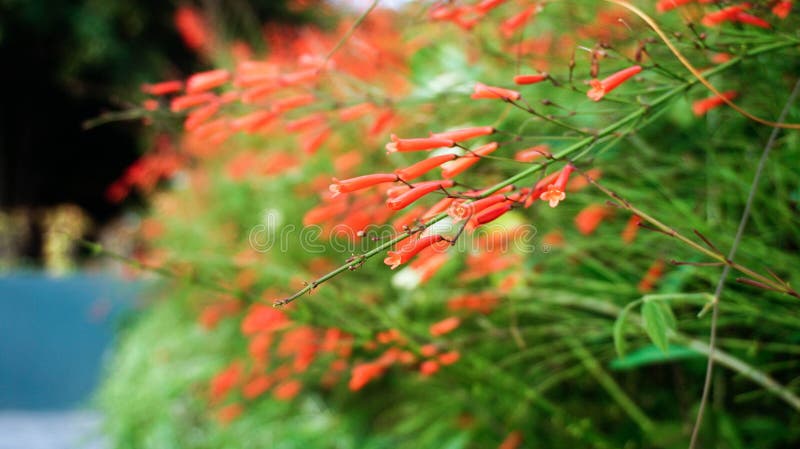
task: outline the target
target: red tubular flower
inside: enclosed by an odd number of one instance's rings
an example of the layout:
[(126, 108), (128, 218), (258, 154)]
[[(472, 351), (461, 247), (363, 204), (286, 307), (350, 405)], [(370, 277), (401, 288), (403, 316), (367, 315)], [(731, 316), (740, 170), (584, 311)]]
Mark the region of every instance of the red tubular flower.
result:
[(393, 110), (386, 110), (376, 117), (374, 121), (368, 130), (368, 134), (370, 137), (374, 137), (382, 133), (387, 126), (391, 123), (394, 118), (395, 114)]
[(444, 21), (454, 19), (459, 12), (459, 10), (450, 6), (446, 5), (439, 5), (432, 8), (429, 13), (429, 17), (433, 20), (442, 20)]
[(216, 102), (211, 103), (206, 105), (191, 112), (188, 116), (184, 123), (185, 130), (192, 131), (196, 129), (214, 115), (220, 109), (220, 103)]
[(508, 39), (512, 37), (515, 31), (525, 25), (525, 24), (536, 11), (539, 5), (534, 5), (523, 10), (517, 14), (505, 20), (500, 26), (500, 30), (504, 37)]
[(308, 69), (286, 74), (280, 76), (279, 81), (285, 86), (289, 86), (315, 81), (319, 78), (321, 71), (315, 68), (311, 68), (313, 69)]
[(291, 379), (283, 382), (275, 386), (273, 390), (273, 395), (276, 399), (280, 400), (287, 401), (295, 397), (301, 391), (302, 387), (302, 383), (295, 379)]
[(207, 46), (210, 42), (211, 36), (205, 19), (197, 9), (189, 6), (180, 6), (176, 11), (174, 18), (175, 25), (185, 44), (193, 50), (200, 50)]
[(638, 285), (638, 290), (643, 293), (651, 291), (658, 280), (662, 277), (664, 268), (664, 263), (659, 258), (651, 265)]
[(347, 210), (347, 206), (346, 202), (340, 201), (336, 201), (329, 204), (324, 204), (310, 210), (306, 213), (303, 219), (303, 225), (308, 226), (314, 224), (318, 224), (330, 220), (343, 213)]
[(545, 156), (551, 156), (548, 145), (542, 144), (530, 148), (518, 151), (515, 155), (514, 159), (518, 161), (525, 162), (531, 162), (536, 159)]
[(359, 390), (373, 380), (382, 376), (386, 368), (385, 366), (375, 363), (363, 363), (353, 367), (350, 380), (348, 385), (351, 391), (355, 391)]
[(786, 0), (784, 1), (779, 1), (772, 9), (772, 13), (781, 19), (785, 19), (791, 11), (792, 7), (792, 0)]
[(427, 257), (418, 265), (413, 267), (415, 272), (419, 275), (419, 283), (423, 283), (427, 281), (436, 274), (449, 259), (449, 255), (446, 253), (440, 253), (429, 257)]
[(498, 87), (486, 85), (482, 83), (476, 83), (473, 94), (471, 96), (472, 99), (503, 99), (509, 101), (515, 101), (521, 99), (521, 94), (516, 91)]
[(314, 134), (301, 135), (301, 147), (303, 152), (307, 154), (313, 154), (321, 147), (331, 134), (331, 128), (326, 127)]
[(422, 375), (426, 376), (430, 376), (434, 374), (438, 371), (440, 367), (438, 362), (429, 360), (423, 362), (420, 366), (420, 371)]
[(459, 221), (479, 213), (489, 207), (507, 200), (506, 196), (503, 194), (495, 194), (485, 198), (470, 202), (461, 201), (458, 203), (453, 205), (448, 211), (448, 213), (454, 220)]
[(586, 235), (592, 234), (606, 216), (608, 216), (608, 210), (603, 205), (590, 205), (580, 211), (575, 218), (575, 223), (577, 228), (581, 234)]
[(460, 326), (460, 319), (457, 317), (448, 317), (443, 320), (433, 324), (429, 328), (429, 332), (433, 337), (444, 335), (451, 332)]
[(339, 110), (338, 115), (340, 120), (345, 122), (355, 120), (367, 114), (373, 110), (374, 106), (370, 103), (362, 103), (356, 105), (345, 108)]
[(591, 89), (587, 92), (587, 96), (594, 101), (599, 101), (608, 93), (614, 90), (621, 84), (635, 75), (641, 72), (642, 67), (637, 65), (619, 71), (602, 80), (591, 80)]
[(454, 181), (448, 180), (442, 180), (438, 181), (433, 181), (414, 184), (414, 187), (386, 201), (386, 206), (393, 210), (401, 210), (429, 193), (444, 188), (452, 187)]
[(502, 204), (497, 204), (485, 210), (478, 214), (474, 218), (474, 225), (477, 226), (485, 224), (495, 220), (509, 211), (512, 207), (511, 203), (500, 203)]
[(694, 115), (699, 116), (705, 115), (710, 110), (725, 104), (725, 99), (731, 100), (737, 97), (738, 93), (735, 91), (728, 91), (723, 93), (722, 92), (722, 97), (714, 95), (715, 96), (693, 102), (692, 109)]
[(410, 186), (404, 184), (392, 186), (386, 189), (386, 194), (387, 198), (395, 198), (406, 192), (410, 190)]
[(239, 117), (231, 122), (232, 129), (241, 130), (247, 133), (253, 133), (255, 132), (275, 119), (278, 115), (271, 111), (258, 111)]
[(209, 90), (219, 86), (227, 82), (230, 78), (230, 73), (229, 71), (222, 69), (215, 70), (197, 73), (188, 78), (186, 85), (186, 92), (189, 94), (197, 93)]
[(626, 225), (626, 226), (621, 235), (622, 240), (627, 244), (632, 243), (638, 233), (639, 225), (641, 222), (641, 218), (636, 215), (632, 215)]
[(431, 343), (432, 344), (427, 344), (422, 346), (420, 349), (420, 354), (424, 357), (432, 357), (436, 355), (438, 351), (438, 349), (436, 345)]
[(557, 206), (559, 202), (564, 200), (566, 196), (565, 192), (567, 183), (570, 175), (575, 168), (572, 164), (567, 164), (558, 175), (555, 181), (551, 184), (547, 185), (547, 191), (540, 194), (539, 198), (544, 201), (548, 201), (551, 208), (553, 208)]
[(740, 23), (751, 25), (767, 29), (771, 28), (771, 25), (766, 21), (760, 18), (743, 12), (738, 12), (735, 17), (734, 20)]
[(444, 366), (451, 365), (457, 362), (460, 358), (460, 353), (457, 351), (452, 351), (439, 355), (438, 359), (439, 363)]
[(424, 249), (443, 240), (444, 236), (436, 234), (437, 235), (430, 235), (408, 242), (396, 251), (389, 251), (388, 256), (384, 259), (384, 263), (394, 269), (411, 259), (414, 256)]
[(159, 103), (157, 100), (153, 99), (147, 99), (142, 102), (142, 107), (146, 110), (150, 111), (154, 111), (158, 109), (159, 107)]
[(243, 92), (241, 97), (244, 104), (252, 104), (257, 103), (263, 100), (271, 94), (279, 90), (281, 88), (278, 84), (270, 82), (271, 83), (262, 84), (248, 89)]
[(425, 208), (421, 206), (418, 206), (400, 217), (392, 223), (393, 228), (398, 232), (402, 232), (408, 227), (409, 227), (418, 220), (420, 219), (425, 210)]
[(167, 81), (153, 84), (145, 84), (141, 86), (142, 92), (152, 95), (163, 95), (171, 93), (179, 92), (183, 87), (182, 81), (176, 80), (171, 81)]
[(299, 107), (308, 105), (314, 102), (317, 98), (312, 94), (306, 94), (282, 99), (275, 102), (272, 106), (272, 110), (279, 113), (287, 111)]
[(431, 133), (430, 138), (436, 138), (453, 140), (455, 142), (460, 142), (482, 136), (493, 134), (496, 130), (490, 126), (485, 126), (481, 127), (474, 127), (455, 130), (438, 133)]
[(405, 181), (410, 181), (422, 175), (446, 162), (453, 160), (458, 156), (454, 154), (446, 154), (428, 158), (424, 160), (405, 168), (396, 170), (394, 171), (399, 177)]
[(478, 13), (484, 14), (495, 8), (505, 2), (507, 0), (484, 0), (473, 7)]
[(400, 139), (395, 134), (391, 134), (391, 142), (385, 145), (387, 153), (430, 150), (445, 147), (452, 147), (455, 143), (452, 139), (434, 138), (418, 138)]
[(284, 129), (290, 132), (297, 132), (305, 130), (326, 123), (326, 119), (324, 114), (320, 113), (315, 113), (308, 116), (297, 119), (286, 123)]
[(728, 21), (734, 21), (739, 13), (749, 8), (749, 4), (745, 3), (743, 4), (730, 6), (707, 14), (701, 19), (701, 23), (705, 26), (715, 26)]
[(471, 151), (471, 153), (464, 155), (455, 160), (442, 164), (442, 176), (445, 178), (452, 178), (456, 176), (469, 168), (480, 160), (482, 156), (485, 156), (495, 151), (498, 147), (498, 143), (492, 142)]
[(509, 434), (503, 442), (499, 445), (497, 449), (517, 449), (521, 445), (522, 441), (522, 434), (518, 431), (514, 431)]
[(218, 97), (212, 93), (207, 92), (195, 94), (175, 97), (171, 100), (170, 106), (171, 112), (179, 112), (186, 109), (213, 101)]
[(541, 74), (518, 75), (513, 78), (514, 83), (518, 85), (526, 85), (535, 84), (546, 80), (550, 77), (546, 72)]
[(659, 0), (656, 5), (656, 10), (661, 13), (668, 11), (692, 2), (693, 0)]
[(339, 180), (333, 177), (333, 183), (328, 187), (334, 198), (341, 193), (347, 193), (364, 189), (373, 186), (384, 183), (394, 182), (398, 180), (398, 176), (395, 174), (371, 174), (343, 180)]
[(421, 218), (423, 222), (435, 216), (444, 211), (449, 209), (452, 204), (455, 200), (455, 198), (449, 197), (445, 197), (425, 212)]

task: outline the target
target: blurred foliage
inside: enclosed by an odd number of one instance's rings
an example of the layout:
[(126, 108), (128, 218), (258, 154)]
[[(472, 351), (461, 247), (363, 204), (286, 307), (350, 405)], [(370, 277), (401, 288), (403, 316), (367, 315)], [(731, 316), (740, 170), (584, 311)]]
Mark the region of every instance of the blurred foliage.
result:
[[(330, 178), (390, 172), (421, 159), (414, 153), (383, 154), (391, 131), (406, 138), (466, 126), (490, 125), (502, 131), (477, 141), (501, 140), (500, 159), (482, 161), (458, 180), (481, 189), (526, 169), (507, 151), (545, 142), (556, 152), (583, 138), (584, 126), (596, 131), (644, 107), (665, 92), (676, 92), (665, 104), (650, 108), (621, 132), (600, 137), (569, 155), (581, 169), (599, 169), (600, 183), (687, 236), (696, 228), (723, 250), (731, 245), (769, 128), (756, 125), (722, 107), (697, 118), (690, 113), (692, 101), (707, 97), (660, 44), (649, 43), (644, 74), (599, 103), (588, 101), (583, 83), (591, 71), (590, 51), (603, 49), (602, 74), (630, 65), (629, 55), (651, 34), (629, 17), (619, 26), (618, 10), (550, 4), (536, 16), (534, 39), (550, 40), (524, 55), (496, 26), (521, 6), (512, 1), (471, 31), (424, 21), (420, 3), (403, 13), (375, 12), (334, 58), (330, 78), (289, 87), (264, 101), (241, 101), (243, 61), (216, 91), (236, 98), (212, 116), (224, 124), (311, 91), (316, 99), (249, 133), (200, 127), (172, 133), (171, 150), (184, 162), (161, 189), (147, 190), (151, 208), (140, 229), (149, 250), (138, 259), (169, 274), (148, 297), (153, 304), (129, 320), (99, 397), (114, 447), (439, 448), (529, 447), (686, 448), (705, 373), (709, 316), (700, 315), (720, 275), (721, 267), (665, 264), (669, 260), (705, 262), (696, 252), (663, 234), (640, 228), (630, 243), (620, 238), (631, 218), (623, 209), (607, 207), (608, 196), (588, 186), (571, 192), (556, 209), (541, 202), (529, 209), (514, 209), (491, 226), (506, 230), (532, 223), (535, 248), (488, 251), (480, 248), (450, 249), (446, 263), (424, 282), (418, 260), (393, 272), (375, 259), (320, 286), (279, 313), (270, 304), (363, 251), (343, 250), (324, 237), (336, 223), (351, 223), (363, 212), (372, 219), (382, 211), (383, 194), (346, 195), (344, 211), (320, 222), (324, 235), (300, 233), (311, 212), (336, 202), (325, 194)], [(787, 397), (797, 397), (800, 330), (796, 299), (729, 281), (722, 296), (718, 358), (710, 404), (700, 438), (701, 448), (783, 448), (800, 444), (800, 416)], [(795, 14), (779, 25), (785, 33), (736, 28), (711, 29), (704, 43), (719, 51), (701, 50), (677, 14), (657, 16), (665, 30), (685, 32), (678, 45), (698, 64), (711, 67), (713, 54), (726, 50), (744, 59), (712, 80), (722, 88), (741, 91), (740, 105), (765, 117), (776, 118), (799, 71)], [(770, 157), (736, 261), (764, 273), (765, 265), (789, 282), (798, 282), (798, 133), (784, 131)], [(266, 61), (267, 84), (300, 72), (302, 57), (317, 63), (349, 28), (341, 25), (333, 34), (305, 26), (291, 39), (272, 36)], [(558, 82), (519, 87), (532, 107), (549, 115), (531, 116), (501, 101), (468, 99), (475, 81), (508, 87), (514, 74), (548, 70)], [(321, 111), (330, 133), (317, 150), (301, 151), (318, 130), (299, 127), (297, 121)], [(376, 107), (358, 120), (342, 121), (340, 112), (367, 99)], [(288, 237), (259, 252), (258, 229)], [(396, 356), (364, 384), (355, 383), (360, 370)], [(348, 336), (345, 354), (324, 347), (336, 331)], [(455, 351), (459, 359), (425, 375), (425, 365)], [(162, 98), (148, 119), (176, 118)], [(786, 47), (755, 56), (746, 52), (783, 39)], [(431, 331), (455, 315), (461, 324), (447, 334)], [(586, 229), (586, 211), (603, 211), (595, 226)], [(395, 115), (389, 127), (373, 132), (387, 110)], [(800, 106), (793, 105), (786, 121), (800, 122)], [(368, 249), (379, 244), (368, 235), (356, 241)], [(260, 378), (270, 386), (252, 390)]]

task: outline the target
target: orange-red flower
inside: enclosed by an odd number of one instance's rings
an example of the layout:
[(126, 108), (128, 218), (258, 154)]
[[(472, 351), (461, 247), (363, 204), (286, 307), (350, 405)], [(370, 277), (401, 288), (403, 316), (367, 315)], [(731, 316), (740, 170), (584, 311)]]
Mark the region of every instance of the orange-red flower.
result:
[(735, 21), (741, 23), (768, 29), (772, 26), (765, 20), (760, 18), (743, 12), (738, 12), (734, 18)]
[(275, 101), (272, 105), (272, 111), (280, 113), (293, 109), (311, 104), (317, 99), (313, 94), (303, 94)]
[(546, 80), (550, 77), (546, 72), (541, 74), (516, 75), (513, 79), (514, 83), (518, 85), (524, 85), (535, 84)]
[(187, 94), (193, 94), (209, 90), (222, 85), (230, 79), (230, 72), (223, 69), (219, 69), (197, 73), (188, 78), (186, 85), (186, 90)]
[(442, 180), (438, 181), (431, 181), (414, 184), (412, 188), (394, 197), (388, 199), (386, 203), (387, 207), (393, 210), (401, 210), (424, 196), (434, 191), (444, 188), (452, 187), (454, 183), (452, 180)]
[(663, 275), (664, 265), (663, 261), (658, 259), (651, 265), (638, 285), (638, 290), (643, 293), (646, 293), (652, 291), (655, 285), (662, 276)]
[(445, 239), (442, 235), (434, 234), (410, 241), (401, 247), (396, 251), (389, 251), (388, 256), (384, 259), (384, 263), (394, 269), (400, 265), (405, 263), (421, 251), (426, 248)]
[(779, 1), (772, 9), (772, 13), (781, 19), (785, 19), (791, 11), (792, 7), (792, 0), (785, 0), (783, 1)]
[(457, 351), (452, 351), (439, 355), (438, 359), (439, 363), (444, 366), (451, 365), (457, 362), (460, 358), (460, 353)]
[(270, 331), (278, 329), (285, 326), (289, 321), (288, 317), (281, 311), (269, 306), (261, 304), (253, 304), (241, 324), (241, 329), (243, 334), (248, 335), (254, 334), (263, 331)]
[(479, 161), (483, 155), (485, 156), (495, 151), (498, 147), (498, 142), (491, 142), (491, 143), (483, 145), (458, 158), (458, 159), (442, 164), (442, 177), (447, 178), (452, 178), (463, 172)]
[(477, 214), (473, 219), (476, 226), (488, 223), (495, 220), (509, 211), (512, 207), (511, 203), (500, 203), (502, 204), (497, 204)]
[(184, 123), (185, 130), (190, 131), (194, 130), (214, 116), (220, 108), (220, 103), (216, 102), (212, 102), (202, 107), (192, 111), (187, 117)]
[(514, 157), (515, 160), (523, 162), (531, 162), (536, 159), (545, 156), (549, 157), (551, 154), (549, 150), (549, 146), (545, 144), (541, 144), (530, 148), (521, 150), (516, 153)]
[(516, 91), (499, 87), (489, 86), (482, 83), (476, 83), (473, 94), (470, 97), (474, 99), (501, 99), (509, 101), (515, 101), (521, 99), (521, 94)]
[(170, 106), (171, 112), (179, 112), (186, 109), (210, 102), (218, 98), (213, 93), (207, 92), (175, 97), (171, 100)]
[(191, 6), (179, 6), (176, 11), (174, 19), (175, 24), (185, 44), (193, 50), (200, 50), (209, 45), (211, 38), (205, 19), (199, 11)]
[(555, 207), (566, 198), (565, 190), (570, 175), (574, 169), (573, 164), (567, 164), (558, 175), (555, 181), (551, 184), (547, 185), (547, 191), (541, 193), (539, 197), (541, 200), (549, 202), (550, 207)]
[(141, 86), (142, 92), (152, 95), (163, 95), (171, 93), (179, 92), (183, 87), (183, 82), (179, 80), (174, 80), (172, 81), (166, 81), (153, 84), (145, 84)]
[(244, 409), (242, 405), (237, 403), (233, 403), (223, 407), (217, 411), (217, 420), (222, 424), (227, 424), (231, 422), (241, 415)]
[(434, 374), (438, 371), (440, 367), (438, 362), (429, 360), (423, 362), (420, 366), (420, 371), (422, 375), (426, 376), (430, 376)]
[(482, 136), (493, 134), (495, 130), (492, 126), (483, 126), (481, 127), (476, 127), (466, 128), (437, 133), (431, 133), (430, 137), (453, 140), (455, 142), (460, 142)]
[(628, 221), (624, 230), (621, 235), (622, 240), (626, 243), (632, 243), (638, 233), (639, 225), (641, 222), (641, 218), (636, 215), (632, 215)]
[(591, 87), (587, 94), (590, 99), (594, 101), (599, 101), (607, 94), (615, 89), (624, 82), (642, 71), (642, 67), (637, 65), (619, 71), (602, 80), (593, 79), (590, 83)]
[(522, 441), (522, 434), (518, 431), (514, 431), (509, 434), (503, 442), (499, 445), (497, 449), (517, 449), (521, 445)]
[(375, 363), (364, 363), (355, 366), (352, 370), (349, 385), (350, 390), (356, 391), (362, 388), (370, 382), (382, 376), (386, 368), (383, 365)]
[(737, 97), (738, 93), (735, 91), (722, 92), (722, 97), (714, 95), (715, 96), (693, 102), (692, 109), (694, 115), (699, 116), (705, 115), (710, 110), (725, 104), (725, 99), (730, 101)]
[(369, 113), (374, 110), (374, 105), (370, 103), (361, 103), (352, 106), (341, 109), (338, 112), (338, 116), (340, 120), (345, 122), (355, 120)]
[(451, 139), (437, 138), (433, 137), (427, 138), (418, 138), (400, 139), (395, 134), (391, 134), (391, 142), (386, 144), (385, 146), (387, 153), (411, 151), (417, 151), (430, 150), (438, 148), (454, 146), (455, 142)]
[(498, 203), (506, 201), (506, 196), (502, 194), (495, 194), (488, 197), (470, 202), (460, 201), (452, 206), (448, 211), (448, 214), (456, 221), (462, 220), (481, 212), (485, 209)]
[(217, 401), (221, 399), (240, 382), (242, 374), (242, 365), (238, 362), (234, 362), (224, 370), (220, 372), (211, 380), (210, 391), (211, 400)]
[(428, 158), (410, 166), (402, 169), (395, 170), (395, 172), (399, 177), (405, 181), (410, 181), (422, 175), (446, 162), (453, 160), (458, 156), (454, 154), (446, 154)]
[(659, 0), (656, 5), (656, 10), (662, 13), (692, 2), (693, 0)]
[(602, 221), (608, 214), (609, 212), (605, 206), (601, 205), (590, 205), (581, 210), (575, 218), (575, 224), (581, 234), (586, 235), (593, 233)]
[(480, 13), (484, 14), (495, 8), (505, 2), (507, 0), (483, 0), (474, 6), (475, 10)]
[(717, 11), (714, 11), (707, 14), (701, 19), (701, 23), (705, 26), (715, 26), (727, 21), (733, 21), (740, 12), (749, 9), (749, 4), (745, 3), (740, 5), (734, 5), (726, 7)]
[(453, 331), (460, 326), (461, 320), (457, 317), (448, 317), (443, 320), (433, 324), (429, 328), (429, 333), (433, 336), (439, 336), (447, 334)]
[(371, 174), (343, 180), (339, 180), (333, 177), (333, 183), (328, 187), (334, 198), (341, 193), (347, 193), (364, 189), (373, 186), (384, 183), (394, 182), (398, 180), (398, 175), (394, 174)]
[(291, 399), (295, 397), (301, 391), (302, 387), (302, 383), (295, 379), (291, 379), (283, 382), (275, 386), (273, 390), (273, 396), (277, 399), (286, 401)]
[(520, 28), (523, 27), (536, 12), (539, 7), (538, 5), (534, 4), (502, 22), (500, 26), (500, 30), (504, 37), (508, 38), (512, 37), (515, 31)]

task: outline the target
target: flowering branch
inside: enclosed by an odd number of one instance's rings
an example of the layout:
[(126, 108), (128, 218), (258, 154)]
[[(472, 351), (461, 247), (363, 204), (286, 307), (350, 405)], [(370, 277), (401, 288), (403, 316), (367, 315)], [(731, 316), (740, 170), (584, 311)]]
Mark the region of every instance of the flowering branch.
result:
[[(564, 160), (574, 153), (592, 145), (607, 137), (614, 137), (618, 130), (631, 123), (636, 124), (653, 109), (664, 104), (687, 89), (707, 78), (723, 71), (741, 62), (744, 58), (794, 45), (794, 42), (780, 42), (755, 48), (737, 57), (706, 71), (701, 78), (693, 78), (661, 95), (652, 101), (614, 123), (580, 140), (551, 156), (551, 161)], [(772, 288), (794, 296), (800, 296), (784, 283), (778, 283), (734, 262), (730, 261), (717, 251), (708, 249), (683, 236), (667, 226), (640, 211), (629, 203), (587, 176), (592, 183), (618, 201), (622, 207), (638, 215), (661, 231), (675, 237), (699, 251), (731, 267)], [(390, 240), (363, 254), (350, 258), (348, 262), (307, 284), (291, 296), (276, 301), (272, 304), (277, 307), (283, 306), (312, 291), (321, 284), (346, 271), (355, 270), (372, 257), (385, 251), (414, 234), (421, 231), (447, 217), (447, 213), (440, 213), (426, 222)], [(549, 166), (549, 162), (533, 165), (533, 166), (486, 189), (467, 201), (477, 201), (526, 179)], [(481, 96), (498, 98), (517, 106), (515, 92), (488, 86), (479, 85)]]

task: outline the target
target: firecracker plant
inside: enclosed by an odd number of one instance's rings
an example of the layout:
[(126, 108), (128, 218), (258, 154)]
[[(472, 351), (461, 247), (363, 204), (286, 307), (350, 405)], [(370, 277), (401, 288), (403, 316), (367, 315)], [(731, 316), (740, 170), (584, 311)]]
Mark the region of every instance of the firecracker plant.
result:
[(129, 322), (98, 399), (108, 414), (108, 429), (115, 447), (407, 447), (411, 448), (624, 447), (791, 447), (800, 443), (800, 296), (793, 286), (799, 261), (798, 215), (800, 24), (792, 1), (455, 0), (410, 3), (392, 11), (374, 2), (359, 11), (343, 11), (323, 2), (295, 1), (291, 7), (312, 11), (316, 25), (264, 25), (261, 54), (242, 41), (225, 42), (198, 8), (182, 7), (175, 21), (185, 41), (207, 59), (210, 70), (143, 86), (142, 106), (119, 114), (146, 121), (153, 145), (108, 191), (109, 200), (121, 201), (134, 192), (148, 200), (139, 227), (139, 248), (132, 259), (86, 241), (96, 254), (122, 258), (147, 278), (157, 276), (150, 305)]

